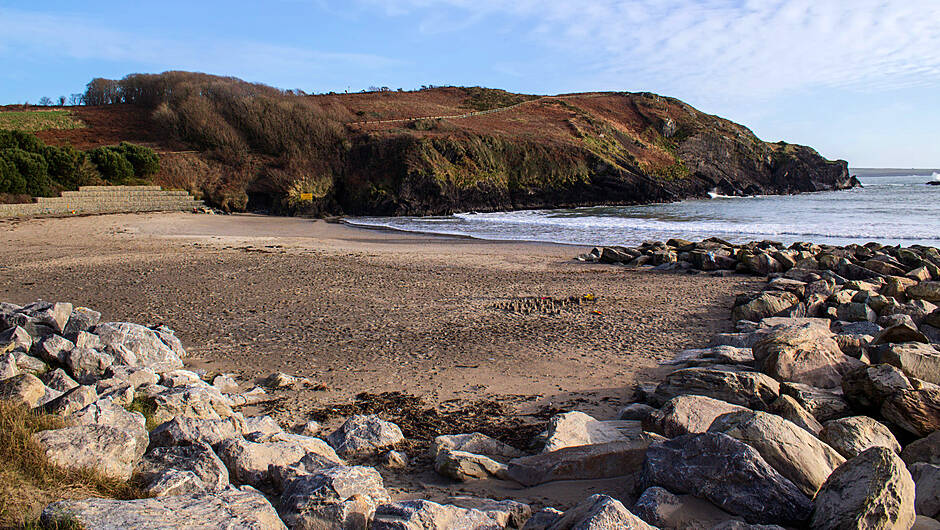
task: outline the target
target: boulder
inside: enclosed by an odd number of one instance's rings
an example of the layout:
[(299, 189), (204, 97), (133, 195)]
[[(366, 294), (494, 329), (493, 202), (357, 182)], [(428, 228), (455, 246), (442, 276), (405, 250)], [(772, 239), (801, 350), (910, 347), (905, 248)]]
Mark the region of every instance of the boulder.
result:
[(684, 435), (668, 441), (654, 443), (648, 448), (643, 471), (649, 484), (661, 486), (673, 492), (692, 494), (706, 499), (724, 510), (744, 517), (750, 523), (777, 523), (797, 525), (808, 518), (812, 509), (812, 504), (795, 485), (767, 464), (755, 449), (725, 434), (710, 432), (708, 433)]
[(149, 438), (146, 426), (146, 418), (139, 412), (129, 411), (107, 398), (97, 401), (74, 413), (70, 416), (69, 421), (77, 425), (102, 425), (119, 430), (131, 436), (136, 440), (138, 453), (143, 454), (149, 445)]
[(713, 368), (687, 368), (670, 373), (657, 387), (654, 396), (660, 404), (680, 395), (701, 395), (749, 408), (764, 410), (779, 396), (780, 384), (768, 376), (758, 372), (721, 370)]
[(450, 505), (444, 505), (424, 500), (408, 500), (379, 505), (375, 510), (372, 530), (414, 530), (447, 529), (484, 530), (503, 528), (495, 516), (487, 512), (474, 509), (468, 509)]
[(223, 442), (240, 438), (244, 431), (244, 421), (239, 414), (228, 418), (217, 420), (208, 420), (184, 417), (177, 417), (156, 427), (152, 432), (150, 436), (152, 443), (156, 446), (171, 446), (204, 443), (218, 449)]
[(95, 327), (95, 332), (110, 349), (123, 348), (132, 354), (137, 361), (131, 366), (148, 367), (159, 373), (166, 372), (182, 368), (183, 364), (181, 358), (173, 348), (165, 343), (156, 332), (148, 328), (137, 324), (121, 322), (110, 322), (100, 324)]
[(47, 387), (52, 388), (61, 392), (66, 392), (80, 385), (70, 377), (65, 371), (60, 368), (58, 368), (49, 373), (44, 374), (42, 378)]
[(822, 422), (847, 416), (850, 412), (850, 407), (844, 398), (842, 390), (837, 388), (819, 388), (804, 384), (787, 382), (781, 385), (781, 393), (793, 397), (799, 404), (819, 421)]
[(357, 415), (349, 418), (342, 426), (327, 437), (327, 441), (341, 456), (357, 456), (373, 454), (386, 450), (403, 441), (404, 437), (399, 427), (393, 423), (381, 420), (377, 415)]
[(732, 310), (732, 320), (737, 321), (742, 320), (759, 321), (764, 318), (782, 315), (800, 303), (800, 299), (792, 293), (783, 291), (766, 291), (751, 300), (743, 304), (736, 307)]
[(904, 430), (919, 437), (927, 436), (940, 428), (940, 388), (934, 385), (916, 390), (902, 390), (895, 393), (886, 399), (881, 408), (881, 414), (885, 419)]
[(645, 454), (653, 438), (645, 437), (635, 440), (564, 448), (553, 452), (519, 458), (510, 461), (508, 469), (508, 477), (526, 486), (532, 486), (556, 480), (578, 480), (616, 477), (633, 473), (641, 469)]
[(138, 468), (139, 479), (144, 486), (144, 491), (155, 497), (201, 493), (220, 493), (229, 487), (229, 474), (224, 464), (206, 444), (198, 443), (190, 446), (157, 447), (145, 454)]
[(624, 435), (615, 427), (605, 422), (601, 422), (582, 412), (574, 411), (553, 416), (550, 420), (547, 429), (547, 439), (542, 452), (546, 453), (567, 447), (597, 444), (624, 440)]
[(284, 432), (280, 425), (274, 419), (266, 415), (265, 416), (251, 417), (244, 418), (244, 432), (246, 436), (256, 433), (266, 436)]
[(872, 418), (865, 416), (855, 416), (835, 420), (828, 422), (820, 433), (819, 438), (846, 458), (853, 458), (870, 447), (885, 447), (899, 453), (901, 452), (901, 447), (897, 440), (887, 427)]
[(498, 521), (501, 528), (522, 528), (532, 516), (532, 510), (530, 505), (510, 500), (497, 501), (492, 499), (466, 496), (455, 496), (447, 498), (447, 504), (462, 508), (483, 511)]
[(886, 399), (895, 393), (902, 390), (912, 390), (913, 386), (901, 370), (896, 367), (886, 364), (859, 367), (843, 376), (842, 387), (845, 400), (857, 411), (862, 412), (877, 413)]
[(728, 413), (749, 410), (744, 407), (704, 396), (689, 395), (675, 397), (665, 403), (662, 408), (652, 413), (644, 424), (644, 428), (649, 431), (658, 433), (670, 438), (686, 434), (707, 432), (708, 428), (717, 417)]
[(441, 450), (447, 449), (484, 455), (498, 460), (516, 458), (524, 456), (522, 452), (511, 446), (480, 433), (471, 433), (469, 434), (443, 435), (435, 437), (431, 449), (431, 456), (435, 458)]
[(207, 493), (125, 501), (106, 499), (67, 500), (56, 502), (46, 507), (42, 513), (41, 522), (49, 527), (67, 527), (71, 525), (78, 525), (87, 530), (108, 530), (118, 528), (230, 528), (250, 528), (256, 530), (287, 530), (273, 507), (265, 497), (249, 486), (239, 489), (231, 488), (217, 494)]
[(793, 397), (786, 395), (781, 395), (771, 406), (770, 411), (795, 424), (817, 437), (819, 433), (823, 428), (822, 424), (797, 402)]
[(921, 462), (908, 467), (915, 485), (915, 510), (917, 514), (935, 518), (940, 516), (940, 466)]
[(772, 414), (753, 411), (747, 411), (728, 414), (720, 417), (709, 427), (709, 432), (722, 432), (749, 445), (758, 451), (765, 462), (798, 487), (806, 495), (811, 498), (833, 470), (845, 461), (837, 452), (808, 432), (791, 422)]
[(874, 310), (865, 303), (853, 302), (840, 305), (836, 308), (837, 319), (845, 321), (852, 322), (869, 321), (873, 322), (877, 320), (878, 315)]
[(902, 343), (909, 342), (929, 343), (929, 339), (917, 329), (913, 322), (908, 319), (910, 321), (895, 324), (883, 329), (875, 335), (872, 344)]
[(813, 529), (876, 528), (908, 529), (914, 524), (915, 486), (910, 474), (899, 457), (892, 450), (881, 447), (873, 447), (847, 461), (836, 469), (821, 487), (816, 497), (810, 524)]
[(255, 486), (264, 485), (270, 481), (269, 466), (288, 466), (300, 462), (308, 453), (314, 453), (340, 465), (346, 464), (327, 443), (321, 439), (283, 433), (255, 443), (241, 438), (236, 438), (222, 442), (218, 451), (218, 455), (238, 482)]
[(0, 381), (19, 375), (19, 369), (16, 364), (16, 359), (15, 355), (9, 352), (0, 354)]
[(489, 477), (507, 478), (507, 466), (488, 457), (463, 451), (448, 449), (443, 449), (437, 453), (434, 463), (435, 470), (441, 475), (461, 482), (470, 480), (491, 478)]
[(225, 374), (220, 374), (213, 378), (212, 382), (212, 386), (224, 393), (236, 393), (239, 389), (238, 383), (229, 375)]
[(754, 345), (753, 350), (757, 368), (778, 380), (800, 383), (822, 388), (829, 388), (839, 386), (843, 374), (863, 363), (844, 354), (830, 331), (826, 328), (810, 324), (794, 327), (783, 327), (770, 331)]
[(713, 528), (720, 523), (733, 519), (732, 515), (706, 501), (690, 495), (675, 495), (663, 488), (653, 486), (644, 491), (631, 509), (632, 512), (649, 524), (664, 530), (677, 530), (691, 528)]
[(644, 403), (633, 403), (621, 408), (618, 412), (618, 420), (635, 421), (641, 421), (645, 420), (658, 409)]
[(63, 332), (64, 335), (76, 335), (81, 332), (87, 332), (93, 329), (99, 322), (101, 317), (100, 313), (85, 307), (77, 307), (72, 310)]
[(67, 364), (68, 354), (76, 345), (70, 341), (58, 335), (48, 335), (32, 346), (31, 353), (49, 362), (61, 364)]
[(20, 372), (38, 376), (45, 374), (49, 371), (49, 367), (45, 362), (38, 358), (29, 355), (23, 352), (14, 349), (13, 354), (15, 358), (17, 367)]
[(907, 288), (904, 293), (908, 298), (928, 301), (931, 302), (940, 302), (940, 281), (929, 281), (927, 282), (920, 282)]
[(47, 389), (39, 378), (31, 374), (26, 373), (17, 375), (0, 381), (0, 400), (11, 402), (11, 403), (24, 405), (29, 408), (36, 407), (44, 397)]
[(31, 319), (40, 324), (50, 328), (56, 333), (62, 334), (73, 310), (72, 304), (59, 302), (55, 303), (47, 303), (39, 301), (23, 308), (24, 312), (30, 315)]
[(93, 383), (102, 378), (114, 361), (113, 356), (93, 349), (76, 347), (66, 352), (64, 364), (73, 377), (79, 382), (85, 384)]
[(909, 466), (919, 462), (929, 463), (935, 465), (940, 465), (940, 431), (935, 431), (927, 436), (911, 443), (906, 446), (901, 453), (902, 460)]
[(178, 369), (160, 374), (160, 384), (169, 388), (174, 388), (192, 386), (206, 386), (207, 384), (201, 379), (199, 375), (194, 372), (187, 370)]
[(63, 415), (68, 415), (80, 410), (97, 401), (98, 395), (93, 386), (82, 385), (70, 390), (59, 397), (43, 405), (43, 408), (46, 412)]
[(359, 466), (335, 466), (315, 473), (293, 477), (285, 482), (278, 509), (285, 523), (292, 528), (367, 528), (377, 505), (391, 501), (385, 488), (381, 476), (374, 468)]
[(884, 363), (900, 368), (902, 372), (909, 377), (914, 377), (935, 384), (940, 384), (940, 352), (929, 345), (914, 342), (901, 344), (887, 344), (869, 352), (873, 363)]
[(753, 351), (749, 348), (741, 348), (724, 345), (698, 349), (690, 349), (684, 350), (679, 353), (670, 361), (660, 364), (671, 365), (704, 366), (709, 366), (717, 364), (745, 364), (749, 365), (754, 362)]
[(532, 516), (527, 520), (521, 530), (547, 530), (563, 517), (563, 512), (550, 507), (548, 508), (544, 508), (532, 514)]
[(587, 498), (574, 507), (564, 513), (562, 517), (551, 526), (551, 530), (573, 530), (577, 529), (590, 530), (624, 529), (641, 530), (654, 530), (651, 526), (629, 511), (621, 502), (606, 495), (596, 494)]
[(0, 351), (5, 352), (16, 350), (23, 352), (27, 352), (31, 350), (33, 340), (30, 334), (24, 328), (17, 326), (13, 326), (0, 332)]
[(50, 461), (58, 466), (76, 469), (85, 468), (92, 468), (107, 476), (127, 481), (131, 476), (136, 465), (143, 453), (135, 437), (128, 432), (104, 425), (86, 424), (35, 433), (32, 438), (39, 444)]
[(234, 413), (231, 400), (210, 386), (190, 386), (168, 389), (153, 396), (156, 409), (154, 413), (155, 421), (164, 422), (177, 417), (188, 417), (200, 419), (218, 420), (231, 417)]

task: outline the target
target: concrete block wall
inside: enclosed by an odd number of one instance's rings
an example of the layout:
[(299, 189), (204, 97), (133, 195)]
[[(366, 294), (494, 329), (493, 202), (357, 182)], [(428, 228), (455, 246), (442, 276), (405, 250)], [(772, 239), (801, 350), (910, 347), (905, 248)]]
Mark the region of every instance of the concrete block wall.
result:
[(186, 191), (163, 190), (158, 186), (85, 186), (76, 191), (64, 191), (60, 197), (37, 197), (34, 203), (20, 204), (0, 204), (0, 218), (42, 216), (60, 216), (117, 213), (167, 211), (188, 211), (203, 205), (203, 201), (197, 201)]

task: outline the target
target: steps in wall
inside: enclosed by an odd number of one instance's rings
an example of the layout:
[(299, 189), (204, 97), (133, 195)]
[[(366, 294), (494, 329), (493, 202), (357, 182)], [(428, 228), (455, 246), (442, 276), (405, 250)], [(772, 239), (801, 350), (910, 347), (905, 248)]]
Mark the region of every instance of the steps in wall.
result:
[(61, 216), (89, 214), (172, 211), (188, 211), (202, 206), (203, 202), (195, 199), (188, 192), (175, 190), (164, 190), (158, 186), (85, 186), (76, 191), (64, 191), (60, 197), (38, 197), (34, 203), (22, 204), (0, 204), (0, 217)]

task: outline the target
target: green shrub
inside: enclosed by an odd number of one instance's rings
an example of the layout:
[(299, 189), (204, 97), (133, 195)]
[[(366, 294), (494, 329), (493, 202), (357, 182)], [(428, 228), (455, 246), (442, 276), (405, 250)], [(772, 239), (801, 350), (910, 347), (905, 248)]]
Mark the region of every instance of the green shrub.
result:
[(52, 146), (46, 146), (43, 151), (43, 155), (48, 167), (48, 172), (51, 179), (65, 189), (77, 189), (77, 187), (84, 184), (82, 176), (82, 170), (86, 157), (85, 153), (70, 146), (60, 148)]
[(120, 151), (113, 147), (101, 147), (91, 150), (88, 154), (91, 160), (97, 167), (103, 178), (109, 182), (115, 184), (122, 184), (134, 178), (134, 167)]
[(17, 148), (0, 149), (0, 156), (13, 164), (19, 174), (25, 182), (25, 192), (33, 196), (50, 196), (52, 192), (52, 182), (48, 174), (48, 166), (44, 158), (39, 154), (30, 152)]
[(19, 172), (15, 164), (0, 153), (0, 193), (19, 194), (25, 194), (26, 190), (26, 180)]
[(39, 138), (30, 133), (16, 130), (0, 130), (0, 149), (9, 149), (13, 148), (22, 150), (33, 153), (42, 153), (45, 146)]
[(149, 178), (158, 172), (160, 168), (159, 157), (152, 149), (127, 142), (122, 142), (119, 147), (120, 151), (127, 160), (133, 167), (136, 177), (141, 178)]

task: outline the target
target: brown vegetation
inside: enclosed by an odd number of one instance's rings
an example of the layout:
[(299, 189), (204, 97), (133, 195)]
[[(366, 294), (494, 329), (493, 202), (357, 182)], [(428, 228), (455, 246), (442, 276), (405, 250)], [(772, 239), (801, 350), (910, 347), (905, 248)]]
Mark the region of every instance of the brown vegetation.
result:
[(128, 483), (105, 477), (91, 470), (70, 470), (58, 467), (50, 463), (43, 450), (32, 438), (33, 434), (40, 431), (64, 427), (63, 420), (58, 416), (33, 412), (21, 406), (0, 400), (0, 460), (3, 464), (0, 468), (0, 526), (22, 526), (36, 520), (43, 507), (55, 500), (96, 496), (119, 498), (139, 498), (141, 492)]

